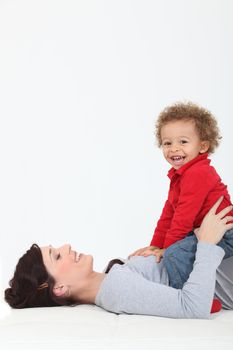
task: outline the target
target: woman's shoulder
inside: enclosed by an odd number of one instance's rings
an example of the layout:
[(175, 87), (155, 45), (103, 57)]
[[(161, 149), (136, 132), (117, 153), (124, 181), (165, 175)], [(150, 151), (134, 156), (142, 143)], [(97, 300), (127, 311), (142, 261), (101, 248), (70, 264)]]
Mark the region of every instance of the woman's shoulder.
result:
[(163, 262), (157, 263), (154, 256), (152, 255), (147, 257), (139, 256), (134, 256), (129, 259), (125, 261), (124, 265), (119, 265), (117, 264), (112, 267), (108, 274), (109, 283), (110, 282), (114, 284), (117, 283), (122, 284), (124, 280), (128, 283), (133, 280), (138, 278), (141, 279), (145, 279), (154, 282), (165, 284), (167, 284), (167, 275), (165, 272), (165, 268)]

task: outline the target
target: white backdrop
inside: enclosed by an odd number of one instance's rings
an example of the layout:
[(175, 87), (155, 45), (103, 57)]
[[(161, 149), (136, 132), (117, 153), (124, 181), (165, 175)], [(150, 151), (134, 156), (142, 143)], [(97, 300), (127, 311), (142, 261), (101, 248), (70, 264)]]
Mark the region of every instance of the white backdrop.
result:
[(160, 214), (168, 189), (167, 171), (169, 167), (156, 147), (154, 137), (154, 123), (159, 112), (167, 105), (176, 101), (190, 100), (198, 103), (211, 110), (217, 116), (223, 137), (220, 148), (212, 158), (214, 164), (233, 196), (231, 153), (233, 105), (232, 101), (233, 81), (233, 2), (229, 0), (105, 0), (0, 0), (0, 157), (1, 161), (0, 182), (0, 255), (3, 268), (2, 280), (4, 287), (12, 274), (14, 266), (19, 256), (33, 243), (58, 245), (69, 241), (78, 251), (94, 253), (96, 269), (103, 269), (107, 260), (119, 256), (124, 257), (137, 248), (149, 244), (157, 220)]

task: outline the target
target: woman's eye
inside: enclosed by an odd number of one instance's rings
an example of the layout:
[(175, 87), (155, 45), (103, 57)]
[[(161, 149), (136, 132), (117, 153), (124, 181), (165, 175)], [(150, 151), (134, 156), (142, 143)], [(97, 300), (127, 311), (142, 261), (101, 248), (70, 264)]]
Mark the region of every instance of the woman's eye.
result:
[(60, 253), (56, 256), (56, 260), (59, 260), (61, 257)]

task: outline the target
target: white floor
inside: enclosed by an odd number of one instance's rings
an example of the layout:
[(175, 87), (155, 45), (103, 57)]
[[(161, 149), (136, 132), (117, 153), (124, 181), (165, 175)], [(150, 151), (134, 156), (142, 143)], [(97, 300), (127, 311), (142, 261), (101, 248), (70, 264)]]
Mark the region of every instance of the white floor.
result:
[(191, 350), (210, 349), (214, 350), (233, 349), (233, 311), (222, 311), (216, 314), (212, 315), (210, 320), (183, 320), (171, 319), (147, 316), (127, 315), (116, 315), (105, 311), (95, 306), (81, 305), (83, 306), (69, 307), (43, 308), (35, 309), (15, 310), (11, 311), (9, 315), (0, 320), (0, 350), (20, 349), (29, 350), (45, 350), (49, 349), (64, 350), (87, 350), (98, 349), (125, 350), (154, 349)]

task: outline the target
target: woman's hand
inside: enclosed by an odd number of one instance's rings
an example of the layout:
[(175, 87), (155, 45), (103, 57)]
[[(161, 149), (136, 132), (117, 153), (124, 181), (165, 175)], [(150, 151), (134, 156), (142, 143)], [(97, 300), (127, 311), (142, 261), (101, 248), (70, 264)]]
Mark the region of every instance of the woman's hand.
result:
[(218, 199), (218, 200), (209, 211), (204, 218), (199, 230), (195, 230), (195, 233), (199, 241), (208, 243), (217, 244), (222, 238), (226, 231), (233, 228), (233, 224), (228, 224), (229, 221), (233, 221), (233, 216), (225, 216), (232, 210), (233, 206), (229, 206), (225, 208), (217, 214), (216, 213), (217, 209), (222, 201), (223, 200), (223, 196)]

